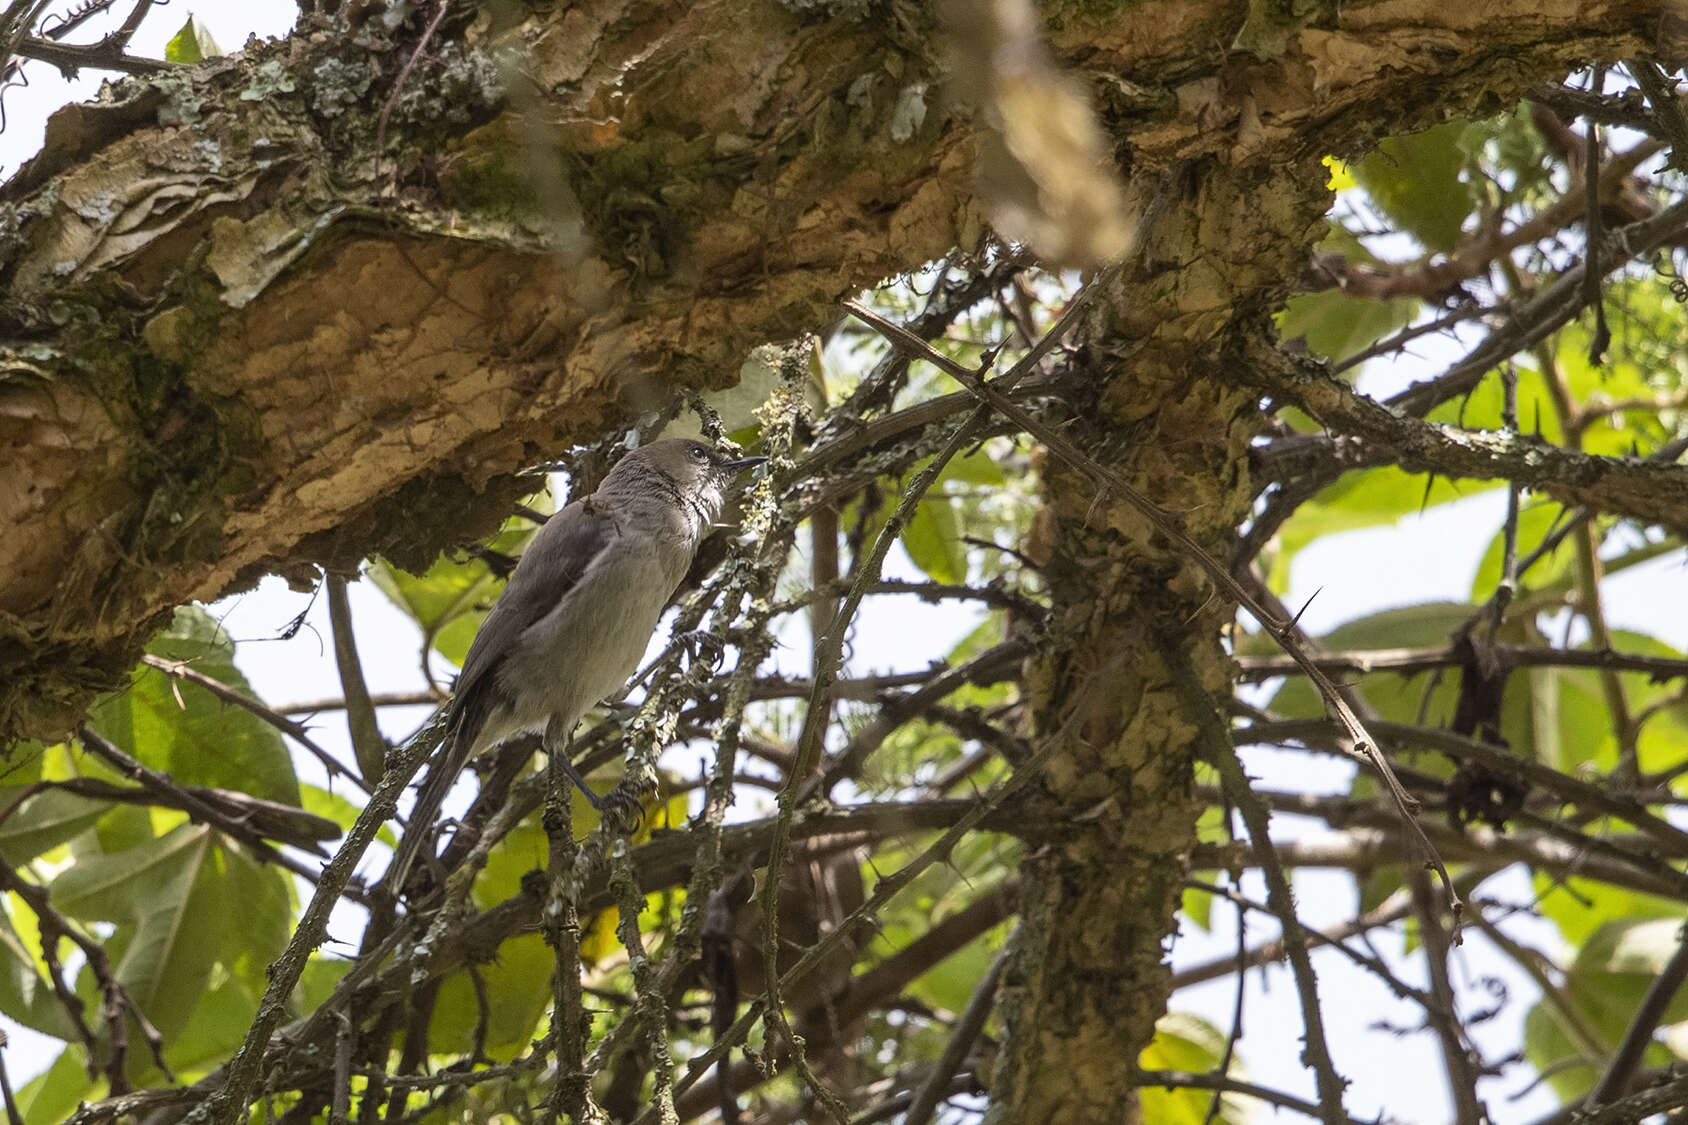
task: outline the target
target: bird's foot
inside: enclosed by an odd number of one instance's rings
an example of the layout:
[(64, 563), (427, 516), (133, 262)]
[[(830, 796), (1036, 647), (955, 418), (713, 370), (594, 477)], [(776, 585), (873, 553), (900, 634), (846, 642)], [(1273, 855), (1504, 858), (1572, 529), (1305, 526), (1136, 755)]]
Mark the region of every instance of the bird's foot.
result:
[(626, 785), (619, 785), (604, 797), (599, 807), (601, 822), (609, 830), (617, 835), (630, 836), (638, 829), (644, 815), (643, 803), (639, 794)]
[(688, 655), (690, 664), (694, 669), (704, 664), (711, 673), (719, 670), (725, 653), (726, 643), (722, 638), (706, 630), (695, 630), (677, 635), (675, 640), (684, 647)]

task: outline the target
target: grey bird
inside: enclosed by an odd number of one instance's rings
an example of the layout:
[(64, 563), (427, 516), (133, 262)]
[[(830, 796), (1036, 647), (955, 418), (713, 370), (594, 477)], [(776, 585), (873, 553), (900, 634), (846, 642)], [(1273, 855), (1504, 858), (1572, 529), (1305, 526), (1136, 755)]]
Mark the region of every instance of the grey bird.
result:
[(722, 509), (726, 489), (736, 475), (765, 461), (764, 457), (733, 458), (697, 439), (663, 439), (623, 456), (593, 493), (557, 511), (532, 538), (499, 599), (477, 632), (456, 682), (443, 747), (420, 791), (384, 882), (398, 895), (447, 794), (467, 762), (508, 738), (543, 731), (546, 743), (595, 806), (600, 802), (566, 758), (568, 737), (586, 711), (622, 687), (636, 668), (665, 609)]

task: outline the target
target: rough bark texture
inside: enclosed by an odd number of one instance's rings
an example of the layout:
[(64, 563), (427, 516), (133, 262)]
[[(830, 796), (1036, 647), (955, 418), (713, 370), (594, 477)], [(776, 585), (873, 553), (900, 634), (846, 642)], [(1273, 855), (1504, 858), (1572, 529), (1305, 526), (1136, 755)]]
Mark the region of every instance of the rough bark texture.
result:
[[(391, 108), (385, 159), (376, 161), (377, 114), (416, 41), (367, 24), (306, 27), (285, 43), (112, 89), (101, 103), (55, 117), (44, 153), (0, 194), (0, 591), (0, 738), (55, 735), (129, 666), (141, 642), (174, 603), (217, 596), (264, 573), (383, 552), (409, 564), (491, 525), (517, 487), (510, 473), (674, 385), (728, 382), (747, 346), (814, 327), (838, 295), (975, 239), (981, 221), (969, 193), (976, 133), (938, 92), (943, 43), (926, 5), (703, 0), (677, 8), (588, 0), (442, 28)], [(1123, 165), (1143, 182), (1178, 159), (1190, 161), (1148, 263), (1090, 328), (1094, 409), (1073, 435), (1219, 546), (1245, 510), (1249, 395), (1196, 373), (1226, 367), (1304, 261), (1325, 204), (1317, 159), (1456, 113), (1498, 108), (1582, 59), (1677, 54), (1684, 16), (1678, 3), (1508, 0), (1458, 6), (1427, 0), (1281, 4), (1244, 0), (1055, 4), (1044, 10), (1055, 51), (1089, 80)], [(1089, 672), (1132, 645), (1123, 681), (1089, 701), (1074, 748), (1048, 772), (1051, 813), (1089, 826), (1082, 839), (1029, 861), (1019, 949), (1005, 988), (1011, 1030), (993, 1090), (997, 1121), (1119, 1121), (1132, 1062), (1165, 1004), (1162, 952), (1193, 832), (1192, 737), (1153, 650), (1156, 631), (1177, 633), (1209, 691), (1223, 694), (1230, 672), (1218, 642), (1226, 607), (1135, 518), (1060, 469), (1049, 474), (1048, 546), (1060, 629), (1030, 675), (1043, 730), (1062, 724)]]
[[(390, 110), (386, 160), (375, 161), (376, 115), (416, 43), (370, 19), (358, 26), (308, 25), (287, 41), (179, 73), (117, 84), (102, 101), (55, 117), (44, 153), (0, 193), (0, 439), (11, 454), (1, 468), (0, 737), (62, 732), (95, 690), (113, 683), (171, 604), (221, 594), (261, 573), (384, 551), (411, 563), (496, 519), (513, 467), (592, 429), (665, 384), (728, 382), (746, 345), (806, 329), (836, 295), (973, 239), (979, 219), (968, 198), (975, 134), (938, 92), (942, 40), (925, 7), (704, 2), (671, 11), (609, 0), (442, 28)], [(1297, 6), (1171, 1), (1057, 6), (1046, 11), (1052, 43), (1090, 81), (1128, 168), (1205, 155), (1241, 166), (1357, 148), (1379, 132), (1499, 104), (1577, 59), (1673, 49), (1683, 23), (1676, 5), (1512, 2), (1451, 8), (1413, 0)]]
[(457, 28), (426, 52), (390, 113), (387, 160), (375, 162), (376, 112), (416, 43), (386, 41), (377, 18), (356, 31), (321, 29), (192, 71), (115, 87), (104, 102), (55, 117), (46, 150), (6, 191), (0, 315), (0, 438), (12, 453), (0, 474), (0, 574), (0, 736), (56, 734), (131, 662), (137, 646), (174, 602), (216, 596), (267, 571), (384, 552), (410, 564), (487, 527), (516, 487), (507, 475), (677, 384), (729, 382), (747, 346), (805, 331), (838, 293), (918, 263), (976, 235), (966, 198), (969, 138), (936, 111), (906, 131), (889, 118), (930, 76), (925, 60), (885, 39), (877, 23), (806, 19), (774, 5), (701, 4), (676, 15), (613, 2), (569, 8), (509, 29)]
[[(993, 1091), (993, 1122), (1118, 1122), (1130, 1100), (1129, 1067), (1164, 1011), (1170, 986), (1163, 950), (1180, 894), (1199, 806), (1192, 788), (1197, 733), (1158, 653), (1165, 642), (1179, 645), (1213, 699), (1231, 696), (1232, 665), (1219, 640), (1232, 609), (1213, 596), (1212, 584), (1122, 501), (1098, 497), (1089, 477), (1052, 466), (1037, 548), (1046, 555), (1054, 610), (1050, 646), (1031, 664), (1029, 682), (1042, 737), (1072, 729), (1074, 744), (1046, 770), (1050, 820), (1086, 826), (1070, 844), (1046, 847), (1029, 862), (1015, 957), (1004, 980), (1004, 1008), (1011, 1032)], [(1205, 162), (1175, 188), (1176, 202), (1139, 280), (1119, 287), (1091, 329), (1084, 385), (1070, 388), (1086, 405), (1067, 434), (1169, 510), (1182, 513), (1192, 538), (1223, 558), (1252, 499), (1246, 453), (1257, 416), (1248, 390), (1208, 376), (1269, 327), (1264, 315), (1308, 250), (1322, 194), (1317, 159), (1254, 171)], [(1088, 687), (1093, 674), (1124, 657), (1099, 691)]]

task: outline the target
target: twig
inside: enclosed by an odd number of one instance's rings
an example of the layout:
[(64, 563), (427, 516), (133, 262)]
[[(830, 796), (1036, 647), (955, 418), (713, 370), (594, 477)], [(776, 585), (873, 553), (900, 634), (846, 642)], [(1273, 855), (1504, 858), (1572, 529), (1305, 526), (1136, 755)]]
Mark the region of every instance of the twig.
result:
[(1679, 937), (1677, 948), (1658, 976), (1652, 982), (1606, 1071), (1587, 1097), (1587, 1105), (1593, 1108), (1611, 1102), (1625, 1093), (1651, 1044), (1653, 1035), (1688, 974), (1688, 926)]
[(424, 30), (415, 48), (408, 56), (394, 80), (392, 88), (383, 102), (378, 115), (374, 151), (377, 161), (384, 147), (386, 131), (391, 113), (413, 69), (423, 54), (450, 7), (452, 0), (436, 0), (436, 11)]
[[(1281, 938), (1263, 943), (1247, 951), (1241, 958), (1228, 954), (1174, 973), (1170, 985), (1174, 991), (1240, 971), (1282, 961), (1287, 957), (1287, 951)], [(1337, 927), (1308, 932), (1309, 939), (1320, 945), (1331, 944), (1401, 920), (1413, 910), (1410, 895), (1400, 889), (1373, 909)]]
[[(1593, 309), (1595, 322), (1587, 353), (1589, 364), (1596, 366), (1602, 364), (1611, 336), (1605, 313), (1602, 292), (1603, 271), (1600, 264), (1604, 231), (1600, 175), (1600, 139), (1598, 125), (1590, 119), (1584, 123), (1586, 131), (1583, 176), (1585, 191), (1584, 222), (1587, 259), (1583, 283), (1583, 302)], [(1606, 71), (1604, 66), (1596, 64), (1591, 73), (1590, 90), (1601, 93)]]
[(1665, 134), (1671, 145), (1670, 165), (1679, 170), (1688, 170), (1688, 120), (1675, 94), (1674, 81), (1668, 78), (1658, 64), (1650, 60), (1632, 60), (1625, 65), (1647, 100), (1654, 121)]
[(617, 935), (629, 957), (629, 968), (634, 979), (634, 1010), (642, 1009), (642, 1021), (647, 1043), (654, 1061), (652, 1069), (652, 1096), (658, 1115), (665, 1125), (678, 1125), (674, 1104), (674, 1064), (667, 1037), (668, 1002), (661, 975), (653, 969), (639, 929), (639, 916), (644, 907), (644, 899), (636, 880), (632, 861), (622, 840), (618, 853), (611, 856), (611, 888), (618, 901)]
[(365, 851), (385, 822), (395, 814), (398, 798), (426, 757), (436, 748), (444, 725), (436, 723), (419, 732), (392, 756), (388, 769), (348, 833), (344, 844), (325, 868), (315, 892), (284, 951), (269, 967), (269, 982), (246, 1036), (227, 1068), (224, 1083), (183, 1119), (193, 1125), (233, 1125), (246, 1119), (251, 1089), (273, 1034), (312, 952), (324, 939), (329, 916)]
[[(1492, 651), (1497, 633), (1516, 592), (1519, 573), (1517, 553), (1520, 509), (1520, 488), (1516, 481), (1509, 481), (1507, 508), (1502, 527), (1502, 560), (1500, 577), (1489, 601), (1488, 649)], [(1515, 435), (1520, 432), (1517, 415), (1517, 371), (1509, 362), (1502, 370), (1503, 403), (1502, 424)]]
[(977, 987), (952, 1031), (942, 1055), (915, 1092), (904, 1120), (904, 1125), (926, 1125), (950, 1087), (952, 1077), (961, 1067), (995, 1005), (997, 989), (1009, 956), (1008, 950), (1004, 948), (998, 955)]
[[(1246, 1082), (1221, 1074), (1196, 1074), (1187, 1072), (1163, 1070), (1138, 1070), (1134, 1076), (1137, 1085), (1170, 1088), (1190, 1088), (1242, 1094), (1281, 1108), (1293, 1110), (1311, 1118), (1329, 1120), (1322, 1107), (1280, 1091)], [(1364, 1125), (1343, 1115), (1341, 1119), (1343, 1125)]]
[(1184, 532), (1177, 518), (1163, 510), (1118, 475), (1085, 454), (1059, 433), (975, 378), (974, 374), (857, 302), (845, 302), (846, 309), (875, 327), (899, 346), (909, 348), (956, 379), (961, 384), (1043, 442), (1060, 460), (1091, 478), (1099, 488), (1112, 490), (1176, 545), (1236, 602), (1248, 610), (1305, 672), (1350, 733), (1356, 747), (1378, 775), (1400, 813), (1410, 837), (1441, 878), (1457, 918), (1460, 904), (1450, 876), (1415, 818), (1416, 801), (1403, 788), (1357, 715), (1344, 701), (1338, 688), (1323, 674), (1291, 632), (1292, 623), (1278, 622), (1237, 579)]
[[(1242, 816), (1266, 882), (1268, 906), (1279, 921), (1301, 1005), (1304, 1030), (1303, 1060), (1314, 1072), (1319, 1093), (1319, 1116), (1329, 1125), (1342, 1125), (1347, 1119), (1342, 1100), (1346, 1082), (1336, 1071), (1326, 1038), (1314, 971), (1290, 883), (1271, 840), (1269, 813), (1253, 792), (1225, 725), (1186, 653), (1168, 638), (1158, 637), (1157, 648), (1167, 667), (1187, 720), (1195, 724), (1205, 748), (1204, 755), (1219, 774), (1223, 790)], [(1446, 890), (1455, 903), (1460, 902), (1451, 882)]]
[(546, 803), (543, 821), (548, 843), (548, 875), (543, 933), (553, 952), (551, 1040), (557, 1056), (557, 1077), (550, 1096), (545, 1101), (543, 1121), (554, 1123), (565, 1114), (570, 1122), (584, 1122), (590, 1100), (589, 1075), (583, 1068), (588, 1027), (581, 995), (579, 948), (580, 931), (576, 866), (578, 850), (573, 831), (572, 814), (574, 787), (565, 765), (569, 752), (568, 732), (547, 732)]
[[(450, 697), (446, 694), (429, 690), (419, 690), (404, 692), (373, 693), (369, 698), (374, 707), (426, 705), (438, 706)], [(310, 714), (344, 709), (348, 703), (344, 698), (299, 701), (279, 706), (274, 710), (283, 715)]]
[[(1548, 667), (1602, 669), (1642, 673), (1659, 682), (1688, 677), (1688, 659), (1652, 656), (1607, 649), (1559, 649), (1494, 644), (1488, 652), (1500, 666), (1510, 668)], [(1463, 657), (1455, 645), (1441, 647), (1362, 650), (1319, 654), (1313, 660), (1327, 675), (1340, 676), (1393, 672), (1407, 675), (1458, 665)], [(1241, 682), (1254, 683), (1299, 672), (1301, 667), (1291, 658), (1283, 657), (1237, 656)]]
[(1413, 340), (1425, 335), (1446, 330), (1456, 325), (1485, 315), (1489, 311), (1477, 305), (1468, 305), (1443, 316), (1424, 323), (1404, 328), (1369, 347), (1332, 365), (1332, 374), (1340, 374), (1378, 356), (1385, 355), (1400, 349)]
[[(1483, 742), (1441, 729), (1378, 721), (1372, 725), (1384, 742), (1403, 746), (1415, 744), (1440, 751), (1463, 761), (1473, 761), (1504, 776), (1514, 777), (1554, 793), (1585, 808), (1626, 820), (1650, 837), (1667, 846), (1672, 854), (1681, 854), (1688, 841), (1688, 834), (1663, 821), (1636, 801)], [(1296, 741), (1329, 745), (1336, 730), (1328, 720), (1312, 719), (1256, 723), (1240, 729), (1237, 734), (1238, 744)]]
[[(296, 807), (238, 792), (169, 783), (164, 786), (123, 786), (95, 777), (77, 777), (54, 781), (36, 781), (0, 811), (1, 825), (39, 793), (56, 790), (94, 801), (165, 808), (189, 813), (195, 819), (229, 829), (229, 835), (242, 839), (242, 828), (268, 840), (316, 852), (320, 841), (336, 839), (340, 834), (339, 824)], [(288, 865), (290, 871), (314, 879), (315, 873), (300, 865)], [(255, 847), (255, 855), (266, 861), (286, 860), (285, 855), (267, 855)], [(212, 811), (209, 815), (193, 815), (207, 807)]]
[(350, 1081), (353, 1041), (353, 1022), (348, 1014), (341, 1012), (336, 1014), (339, 1025), (334, 1056), (332, 1102), (329, 1114), (329, 1125), (346, 1125), (349, 1113), (351, 1093)]
[[(1246, 992), (1246, 968), (1248, 925), (1247, 908), (1239, 901), (1233, 904), (1236, 917), (1236, 943), (1235, 960), (1236, 972), (1232, 1015), (1226, 1038), (1226, 1044), (1215, 1070), (1218, 1074), (1229, 1074), (1235, 1058), (1237, 1044), (1242, 1035)], [(1234, 844), (1238, 841), (1234, 804), (1222, 795), (1220, 810), (1227, 838)], [(1222, 1108), (1222, 1095), (1216, 1090), (1204, 1115), (1203, 1125), (1215, 1125)], [(1241, 874), (1235, 871), (1226, 873), (1235, 891), (1241, 893)]]
[[(275, 864), (308, 879), (315, 879), (315, 873), (274, 848), (261, 832), (248, 821), (224, 811), (219, 805), (227, 799), (221, 794), (177, 785), (166, 775), (147, 767), (102, 736), (89, 725), (85, 724), (77, 730), (78, 739), (85, 748), (154, 795), (153, 803), (182, 810), (195, 820), (213, 827), (246, 845), (258, 859)], [(314, 824), (333, 830), (317, 837), (330, 840), (338, 836), (338, 826), (301, 810), (289, 810), (296, 813), (295, 821), (308, 826)], [(299, 847), (309, 847), (313, 841), (301, 842), (299, 835), (284, 841)]]
[(372, 784), (378, 781), (384, 771), (387, 746), (378, 725), (359, 659), (349, 603), (347, 580), (342, 574), (328, 573), (326, 577), (327, 595), (335, 660), (346, 704), (348, 731), (357, 763), (365, 781)]
[(143, 654), (141, 662), (168, 675), (202, 687), (220, 700), (246, 710), (295, 740), (321, 762), (330, 775), (346, 777), (367, 793), (371, 790), (370, 784), (348, 769), (307, 735), (305, 726), (222, 682), (193, 668), (189, 662), (173, 660), (151, 654)]
[[(1502, 859), (1524, 863), (1553, 873), (1589, 878), (1688, 904), (1688, 888), (1680, 877), (1666, 880), (1599, 856), (1590, 856), (1586, 850), (1553, 837), (1519, 832), (1502, 833), (1469, 827), (1462, 832), (1431, 825), (1433, 838), (1443, 852), (1459, 860), (1487, 863)], [(1325, 867), (1367, 873), (1384, 864), (1398, 861), (1399, 832), (1376, 828), (1357, 828), (1278, 843), (1276, 849), (1285, 867)], [(1200, 844), (1192, 852), (1192, 865), (1211, 868), (1257, 865), (1259, 859), (1254, 847)]]
[(16, 1103), (4, 1058), (4, 1048), (10, 1044), (5, 1032), (0, 1032), (0, 1098), (3, 1098), (8, 1125), (24, 1125), (22, 1117)]
[(1479, 1125), (1488, 1120), (1487, 1112), (1476, 1096), (1477, 1073), (1458, 1018), (1455, 996), (1448, 972), (1449, 941), (1440, 919), (1429, 881), (1422, 872), (1409, 872), (1408, 876), (1429, 976), (1430, 992), (1425, 1008), (1427, 1019), (1440, 1045), (1456, 1121), (1461, 1125)]
[(1688, 1105), (1688, 1078), (1680, 1078), (1634, 1094), (1604, 1106), (1584, 1111), (1569, 1106), (1536, 1124), (1538, 1125), (1564, 1125), (1573, 1121), (1577, 1125), (1636, 1125), (1666, 1111)]

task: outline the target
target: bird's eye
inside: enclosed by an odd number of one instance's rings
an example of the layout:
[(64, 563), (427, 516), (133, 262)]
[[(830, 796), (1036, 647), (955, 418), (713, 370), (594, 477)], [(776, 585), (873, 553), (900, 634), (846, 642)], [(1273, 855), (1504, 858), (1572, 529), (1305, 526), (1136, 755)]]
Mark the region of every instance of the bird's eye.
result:
[(707, 460), (707, 450), (701, 446), (693, 446), (691, 449), (691, 454), (694, 460), (703, 461)]

